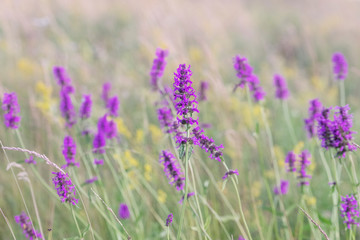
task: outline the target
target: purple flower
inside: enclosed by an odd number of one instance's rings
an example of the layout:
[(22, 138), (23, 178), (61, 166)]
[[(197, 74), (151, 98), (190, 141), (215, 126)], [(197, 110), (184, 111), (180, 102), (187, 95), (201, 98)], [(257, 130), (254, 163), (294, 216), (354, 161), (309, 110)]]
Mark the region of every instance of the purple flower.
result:
[(182, 190), (184, 186), (184, 182), (185, 178), (183, 176), (183, 172), (182, 174), (180, 166), (177, 162), (174, 156), (171, 152), (167, 151), (162, 151), (159, 158), (159, 162), (163, 164), (164, 168), (165, 175), (166, 175), (171, 185), (175, 184), (177, 191), (181, 191)]
[[(190, 197), (195, 195), (195, 193), (193, 192), (191, 192), (187, 194), (187, 199), (191, 198)], [(184, 196), (183, 195), (179, 202), (179, 204), (182, 204), (184, 200)]]
[(104, 164), (104, 160), (102, 159), (94, 159), (94, 164), (97, 165), (103, 165)]
[(205, 101), (207, 100), (206, 91), (207, 91), (209, 87), (209, 83), (206, 81), (201, 81), (200, 89), (199, 94), (199, 101)]
[(58, 85), (62, 87), (70, 84), (71, 80), (67, 75), (67, 74), (64, 68), (60, 66), (55, 66), (53, 69), (53, 73), (57, 81)]
[(346, 59), (342, 53), (336, 52), (338, 53), (334, 53), (332, 57), (333, 65), (333, 70), (335, 77), (336, 80), (343, 80), (346, 78), (348, 70), (348, 67)]
[(360, 226), (360, 223), (355, 221), (358, 220), (355, 218), (359, 218), (359, 214), (358, 205), (357, 201), (353, 195), (348, 196), (348, 195), (345, 197), (341, 196), (342, 204), (341, 202), (340, 209), (341, 213), (341, 217), (345, 219), (344, 222), (347, 226), (349, 230), (350, 229), (352, 224), (353, 225)]
[(228, 178), (230, 176), (234, 174), (239, 175), (238, 170), (236, 169), (234, 170), (230, 170), (227, 172), (225, 174), (222, 178), (224, 180)]
[(107, 82), (103, 84), (102, 93), (101, 97), (105, 103), (105, 105), (107, 105), (109, 97), (109, 92), (111, 88), (111, 83), (109, 82)]
[(115, 117), (119, 116), (118, 115), (119, 103), (118, 97), (116, 96), (113, 97), (108, 99), (107, 103), (106, 108), (108, 108), (109, 112), (109, 115)]
[(266, 94), (263, 89), (259, 84), (260, 84), (258, 77), (256, 75), (252, 75), (248, 80), (249, 88), (252, 93), (253, 93), (253, 97), (256, 102), (258, 102), (264, 98)]
[(247, 240), (241, 236), (239, 236), (238, 240)]
[(120, 218), (122, 219), (126, 219), (130, 218), (130, 213), (128, 207), (125, 203), (121, 203), (119, 207), (119, 209), (118, 213)]
[(115, 122), (113, 121), (115, 120), (110, 120), (112, 121), (108, 121), (107, 126), (106, 138), (111, 139), (117, 136), (117, 127)]
[(304, 120), (305, 124), (305, 128), (307, 132), (309, 138), (311, 138), (315, 136), (316, 132), (316, 122), (317, 118), (321, 115), (321, 110), (323, 107), (321, 102), (317, 99), (314, 99), (310, 101), (309, 114), (309, 118)]
[(99, 154), (104, 154), (105, 152), (106, 139), (103, 133), (102, 132), (98, 132), (94, 137), (93, 142), (93, 152)]
[(103, 117), (99, 118), (97, 126), (98, 126), (98, 133), (100, 133), (104, 135), (107, 139), (110, 139), (116, 137), (117, 133), (117, 128), (115, 123), (113, 120), (109, 121), (107, 119), (107, 115), (106, 113)]
[(36, 165), (36, 161), (34, 160), (34, 156), (32, 155), (30, 155), (28, 159), (25, 159), (25, 162), (29, 164), (33, 164)]
[(280, 187), (278, 186), (274, 187), (274, 189), (273, 190), (275, 195), (286, 195), (288, 191), (289, 183), (289, 182), (285, 180), (281, 180), (280, 183)]
[(72, 138), (71, 136), (66, 136), (64, 139), (63, 144), (63, 148), (62, 153), (67, 163), (67, 164), (62, 167), (65, 168), (71, 166), (75, 166), (79, 167), (79, 163), (77, 162), (75, 162), (76, 148), (76, 144)]
[(88, 179), (83, 183), (85, 184), (90, 184), (96, 181), (98, 181), (98, 177), (95, 176), (95, 177)]
[(286, 81), (281, 75), (277, 74), (275, 74), (274, 77), (274, 85), (276, 89), (276, 98), (283, 100), (287, 99), (289, 96), (289, 92), (287, 86)]
[(71, 180), (68, 175), (61, 172), (51, 172), (56, 176), (52, 178), (52, 179), (58, 194), (62, 202), (68, 202), (74, 204), (72, 205), (76, 205), (77, 202), (78, 204), (78, 199), (75, 198), (75, 187), (72, 183)]
[(23, 229), (23, 233), (27, 239), (33, 240), (34, 239), (39, 238), (37, 239), (42, 239), (42, 236), (40, 232), (37, 232), (34, 228), (33, 230), (33, 226), (29, 218), (24, 211), (21, 214), (14, 217), (15, 220), (17, 224), (19, 224), (22, 229)]
[(12, 92), (14, 93), (4, 93), (2, 108), (5, 112), (4, 117), (4, 122), (6, 127), (8, 128), (17, 129), (21, 118), (18, 114), (20, 113), (20, 107), (19, 107), (17, 98), (16, 93)]
[(171, 127), (174, 120), (171, 110), (171, 109), (166, 106), (163, 107), (158, 109), (157, 112), (158, 118), (160, 125), (160, 126), (166, 133), (170, 133), (171, 131)]
[(215, 159), (219, 161), (221, 161), (221, 157), (223, 154), (221, 150), (220, 149), (224, 148), (222, 144), (218, 146), (215, 144), (213, 139), (208, 137), (203, 134), (204, 130), (203, 130), (198, 127), (196, 127), (192, 130), (194, 146), (195, 145), (197, 145), (207, 152), (210, 152), (210, 156), (208, 156), (212, 159)]
[(293, 153), (295, 152), (289, 151), (285, 159), (285, 162), (288, 166), (287, 171), (290, 172), (295, 172), (296, 170), (295, 164), (296, 160), (296, 155)]
[(299, 156), (299, 167), (298, 174), (299, 172), (298, 178), (300, 182), (299, 183), (300, 186), (307, 185), (309, 185), (309, 181), (305, 179), (309, 179), (312, 177), (306, 173), (306, 169), (310, 164), (311, 163), (309, 159), (311, 157), (310, 153), (306, 150), (304, 150)]
[(171, 222), (172, 224), (173, 219), (173, 215), (174, 214), (170, 213), (167, 218), (166, 221), (166, 225), (167, 227), (170, 226)]
[(89, 118), (91, 114), (92, 106), (92, 104), (91, 95), (83, 95), (83, 98), (82, 103), (80, 107), (80, 118), (85, 119)]
[(154, 91), (158, 89), (158, 84), (159, 80), (163, 75), (164, 70), (166, 65), (165, 57), (168, 55), (168, 51), (167, 50), (163, 50), (159, 48), (156, 51), (156, 57), (153, 61), (152, 70), (151, 68), (150, 75), (150, 83)]
[(75, 111), (70, 95), (73, 91), (71, 86), (66, 86), (62, 88), (60, 92), (60, 110), (62, 114), (62, 117), (65, 119), (66, 123), (66, 127), (67, 127), (71, 128), (76, 122), (75, 118), (76, 114)]

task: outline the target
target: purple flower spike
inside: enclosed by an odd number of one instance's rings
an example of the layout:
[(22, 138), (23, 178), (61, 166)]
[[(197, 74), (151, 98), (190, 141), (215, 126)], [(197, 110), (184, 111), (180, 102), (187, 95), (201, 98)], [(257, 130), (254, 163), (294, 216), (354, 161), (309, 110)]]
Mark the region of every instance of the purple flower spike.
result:
[(91, 116), (92, 104), (91, 95), (83, 95), (83, 98), (82, 103), (80, 107), (80, 118), (85, 119), (89, 118)]
[(122, 219), (126, 219), (130, 218), (130, 213), (128, 207), (125, 203), (121, 203), (119, 207), (119, 209), (118, 213), (120, 218)]
[(286, 81), (281, 75), (277, 74), (275, 75), (274, 76), (274, 85), (276, 89), (276, 98), (283, 100), (286, 100), (289, 96), (289, 92), (287, 86)]
[(56, 176), (52, 178), (52, 179), (58, 194), (62, 202), (68, 202), (74, 205), (76, 205), (77, 202), (78, 204), (78, 199), (75, 198), (75, 187), (72, 183), (71, 180), (68, 175), (61, 172), (51, 172)]
[(333, 70), (335, 77), (336, 80), (343, 80), (346, 78), (348, 71), (348, 67), (346, 59), (343, 54), (338, 52), (339, 53), (334, 53), (332, 57), (333, 65)]
[(215, 159), (219, 161), (220, 162), (221, 161), (221, 157), (223, 154), (221, 150), (223, 148), (224, 148), (222, 144), (218, 146), (216, 145), (215, 144), (213, 139), (208, 137), (203, 134), (204, 130), (200, 129), (199, 127), (195, 127), (192, 131), (194, 137), (193, 138), (194, 145), (197, 145), (207, 152), (210, 152), (210, 156), (208, 156), (212, 159)]
[[(193, 192), (191, 192), (187, 194), (187, 199), (191, 198), (190, 197), (195, 195), (195, 193)], [(182, 196), (181, 201), (180, 199), (179, 204), (182, 204), (184, 200), (184, 196)]]
[(104, 164), (104, 160), (102, 159), (94, 159), (94, 164), (97, 165), (103, 165)]
[(118, 115), (119, 103), (118, 97), (116, 96), (113, 97), (108, 99), (106, 108), (107, 107), (109, 111), (109, 115), (115, 117), (119, 116)]
[(360, 226), (360, 223), (356, 221), (357, 219), (355, 218), (359, 218), (359, 214), (358, 205), (357, 201), (353, 195), (348, 196), (348, 195), (345, 197), (341, 196), (342, 204), (341, 202), (340, 209), (341, 213), (341, 217), (345, 219), (344, 222), (347, 226), (349, 230), (350, 229), (352, 225)]
[(34, 156), (32, 155), (30, 155), (28, 159), (25, 159), (25, 162), (29, 164), (33, 164), (36, 165), (36, 161), (34, 160)]
[(18, 225), (23, 229), (23, 233), (27, 239), (33, 240), (34, 239), (42, 239), (42, 236), (40, 232), (37, 232), (34, 228), (33, 230), (33, 226), (29, 218), (24, 211), (21, 214), (14, 217), (15, 220)]
[(323, 107), (321, 102), (318, 99), (314, 99), (310, 101), (309, 114), (309, 118), (304, 120), (305, 124), (305, 128), (307, 132), (309, 138), (311, 138), (315, 136), (316, 134), (316, 123), (317, 119), (321, 114), (321, 110)]
[(280, 187), (276, 186), (273, 191), (274, 191), (274, 194), (277, 195), (286, 195), (288, 191), (289, 183), (289, 182), (285, 180), (281, 180), (280, 185)]
[(209, 83), (206, 81), (202, 81), (200, 86), (199, 97), (199, 101), (205, 101), (207, 100), (206, 91), (207, 91), (209, 87)]
[(102, 93), (101, 97), (105, 103), (105, 105), (107, 105), (109, 97), (109, 93), (111, 88), (111, 83), (109, 82), (107, 82), (103, 84)]
[(173, 220), (173, 215), (174, 214), (170, 213), (167, 218), (166, 221), (166, 226), (169, 227)]
[(159, 48), (156, 51), (156, 57), (153, 61), (152, 70), (151, 68), (150, 75), (150, 83), (154, 91), (158, 89), (159, 80), (163, 75), (164, 70), (167, 62), (166, 63), (165, 58), (168, 54), (168, 52), (167, 50), (163, 50)]
[(67, 163), (67, 164), (62, 167), (65, 168), (71, 166), (75, 166), (79, 167), (79, 163), (77, 162), (75, 162), (76, 148), (76, 144), (72, 138), (71, 136), (67, 136), (64, 138), (63, 145), (63, 149), (62, 153)]
[(90, 184), (96, 182), (94, 181), (98, 181), (98, 177), (95, 176), (95, 177), (88, 179), (83, 183), (86, 184)]
[(93, 145), (93, 152), (99, 154), (104, 154), (105, 152), (106, 139), (103, 133), (99, 132), (94, 136)]
[(311, 163), (309, 159), (311, 157), (310, 153), (306, 150), (304, 150), (299, 156), (299, 164), (300, 164), (298, 172), (299, 173), (298, 178), (300, 182), (299, 183), (300, 186), (307, 185), (309, 185), (309, 181), (305, 179), (309, 179), (312, 177), (306, 173), (306, 169), (310, 164)]
[(247, 240), (241, 236), (239, 236), (238, 240)]
[(73, 92), (72, 87), (68, 86), (66, 86), (62, 88), (60, 92), (60, 110), (62, 114), (62, 117), (65, 119), (66, 123), (66, 127), (67, 127), (71, 128), (76, 122), (75, 118), (76, 116), (75, 110), (71, 99), (70, 94), (71, 93)]
[(171, 131), (171, 127), (174, 120), (171, 110), (171, 109), (165, 106), (165, 107), (160, 108), (157, 110), (158, 118), (160, 125), (160, 126), (166, 133), (170, 133)]
[(238, 170), (236, 169), (234, 170), (230, 170), (227, 172), (225, 174), (222, 178), (224, 180), (226, 180), (229, 176), (234, 175), (234, 174), (239, 175)]
[(67, 75), (67, 74), (64, 68), (60, 66), (55, 66), (53, 69), (53, 73), (57, 81), (58, 85), (62, 87), (70, 84), (71, 80)]
[(175, 184), (177, 191), (181, 191), (182, 190), (184, 186), (184, 182), (185, 178), (183, 176), (183, 172), (182, 174), (181, 169), (174, 156), (171, 152), (167, 151), (162, 151), (159, 158), (159, 162), (163, 164), (164, 168), (165, 175), (166, 175), (171, 185)]
[(289, 151), (285, 159), (285, 163), (286, 163), (288, 167), (287, 170), (289, 172), (295, 172), (296, 170), (295, 164), (296, 160), (296, 155), (293, 153), (295, 152)]
[(17, 129), (21, 118), (18, 114), (20, 113), (20, 107), (19, 107), (17, 98), (16, 93), (12, 92), (14, 93), (4, 93), (3, 101), (2, 104), (2, 108), (5, 112), (4, 117), (4, 122), (6, 127), (8, 128)]

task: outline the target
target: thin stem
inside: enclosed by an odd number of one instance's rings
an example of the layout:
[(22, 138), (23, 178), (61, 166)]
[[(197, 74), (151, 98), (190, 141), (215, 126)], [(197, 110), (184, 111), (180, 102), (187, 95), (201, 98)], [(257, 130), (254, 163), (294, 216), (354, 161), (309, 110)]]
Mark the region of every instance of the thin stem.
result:
[(344, 84), (344, 80), (339, 80), (339, 84), (340, 98), (340, 104), (341, 106), (345, 106), (346, 102), (345, 88)]
[(294, 146), (296, 145), (297, 141), (297, 140), (294, 128), (292, 124), (290, 116), (289, 109), (287, 101), (283, 100), (282, 101), (282, 106), (286, 122), (288, 129), (290, 133), (290, 136), (293, 142)]
[(79, 235), (80, 238), (81, 236), (81, 231), (77, 221), (76, 217), (74, 213), (73, 207), (75, 206), (71, 205), (71, 210), (72, 216), (75, 222)]
[(7, 224), (12, 235), (15, 240), (16, 240), (16, 238), (9, 222), (7, 218), (3, 212), (1, 208), (0, 207), (0, 212), (1, 212)]
[(38, 209), (36, 202), (35, 196), (32, 185), (30, 180), (29, 179), (29, 183), (31, 195), (33, 202), (34, 208), (39, 226), (40, 232), (44, 239), (45, 240), (45, 236), (42, 228), (41, 223), (40, 217)]

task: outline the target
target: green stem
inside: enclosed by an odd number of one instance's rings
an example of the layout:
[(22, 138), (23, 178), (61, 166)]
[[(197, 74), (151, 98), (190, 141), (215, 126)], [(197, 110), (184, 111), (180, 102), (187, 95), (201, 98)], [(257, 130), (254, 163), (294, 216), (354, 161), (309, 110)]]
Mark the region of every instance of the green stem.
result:
[(344, 80), (340, 80), (339, 83), (340, 99), (340, 104), (341, 106), (345, 106), (346, 102), (345, 88), (344, 84)]
[(297, 142), (296, 137), (295, 131), (291, 121), (289, 110), (287, 102), (288, 101), (282, 100), (282, 106), (286, 122), (288, 128), (290, 133), (290, 136), (293, 142), (294, 146), (295, 146)]
[(81, 231), (77, 221), (76, 217), (74, 213), (73, 207), (75, 206), (71, 205), (71, 210), (72, 216), (75, 222), (79, 235), (80, 239), (81, 237)]

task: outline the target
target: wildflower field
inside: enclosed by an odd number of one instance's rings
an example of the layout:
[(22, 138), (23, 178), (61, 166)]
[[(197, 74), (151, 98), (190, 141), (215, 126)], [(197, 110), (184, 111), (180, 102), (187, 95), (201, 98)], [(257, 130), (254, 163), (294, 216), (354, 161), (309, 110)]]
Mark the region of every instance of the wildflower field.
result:
[(92, 1), (2, 0), (0, 11), (0, 239), (132, 239), (136, 240), (167, 239), (241, 240), (360, 239), (360, 137), (359, 81), (360, 77), (360, 0), (287, 1), (283, 0), (167, 1)]

